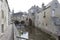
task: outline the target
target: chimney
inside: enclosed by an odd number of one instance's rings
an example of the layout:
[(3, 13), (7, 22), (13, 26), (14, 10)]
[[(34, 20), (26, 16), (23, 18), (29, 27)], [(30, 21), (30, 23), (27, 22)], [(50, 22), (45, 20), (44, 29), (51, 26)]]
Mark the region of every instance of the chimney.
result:
[(44, 11), (45, 8), (44, 3), (42, 3), (42, 8)]

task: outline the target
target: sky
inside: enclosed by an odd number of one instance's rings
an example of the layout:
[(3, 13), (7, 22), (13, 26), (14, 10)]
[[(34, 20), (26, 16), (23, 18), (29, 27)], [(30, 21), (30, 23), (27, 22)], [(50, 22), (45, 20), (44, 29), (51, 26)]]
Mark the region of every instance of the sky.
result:
[[(8, 0), (8, 3), (11, 11), (14, 10), (14, 12), (20, 12), (18, 11), (27, 12), (29, 8), (32, 8), (30, 7), (35, 5), (41, 7), (41, 4), (44, 3), (45, 3), (46, 6), (50, 1), (53, 1), (51, 0)], [(59, 2), (60, 4), (60, 0), (58, 0)]]

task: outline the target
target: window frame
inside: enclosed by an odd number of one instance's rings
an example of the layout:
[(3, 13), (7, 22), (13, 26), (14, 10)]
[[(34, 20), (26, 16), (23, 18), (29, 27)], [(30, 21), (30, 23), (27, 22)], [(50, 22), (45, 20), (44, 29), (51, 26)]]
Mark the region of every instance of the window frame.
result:
[(2, 24), (1, 27), (1, 31), (3, 34), (4, 30), (4, 24)]
[(43, 18), (46, 18), (46, 12), (44, 12)]
[(3, 19), (4, 17), (4, 12), (5, 11), (1, 10), (2, 16)]

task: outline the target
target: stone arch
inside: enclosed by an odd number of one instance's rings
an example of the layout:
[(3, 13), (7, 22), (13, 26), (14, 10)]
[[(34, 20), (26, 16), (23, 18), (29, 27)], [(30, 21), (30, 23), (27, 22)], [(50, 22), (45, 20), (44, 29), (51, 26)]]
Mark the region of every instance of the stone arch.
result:
[(26, 22), (22, 20), (20, 23), (23, 24)]
[(16, 20), (14, 22), (15, 25), (18, 25), (20, 22)]

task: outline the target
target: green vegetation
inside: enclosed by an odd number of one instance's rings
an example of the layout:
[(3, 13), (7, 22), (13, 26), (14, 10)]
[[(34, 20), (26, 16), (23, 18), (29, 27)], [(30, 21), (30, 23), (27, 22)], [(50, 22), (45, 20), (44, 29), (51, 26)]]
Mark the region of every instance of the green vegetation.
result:
[(19, 31), (19, 36), (20, 36), (24, 33), (20, 30), (17, 30)]

